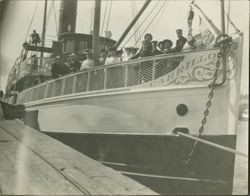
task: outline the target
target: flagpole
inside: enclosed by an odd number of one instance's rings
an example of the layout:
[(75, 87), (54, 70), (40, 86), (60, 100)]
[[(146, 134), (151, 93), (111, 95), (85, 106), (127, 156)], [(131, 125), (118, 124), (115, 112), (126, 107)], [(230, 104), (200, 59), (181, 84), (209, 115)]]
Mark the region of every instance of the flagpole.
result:
[(224, 4), (224, 0), (220, 0), (221, 2), (221, 30), (222, 34), (225, 34), (225, 9), (224, 6), (225, 8)]

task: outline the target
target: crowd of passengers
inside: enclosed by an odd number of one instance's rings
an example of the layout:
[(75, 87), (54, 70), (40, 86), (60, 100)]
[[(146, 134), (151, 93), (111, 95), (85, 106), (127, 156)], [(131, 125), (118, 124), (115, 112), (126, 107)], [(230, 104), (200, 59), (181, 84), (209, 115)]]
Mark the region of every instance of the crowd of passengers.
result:
[[(187, 40), (183, 35), (182, 29), (176, 29), (177, 38), (175, 47), (173, 47), (173, 43), (170, 39), (166, 39), (162, 41), (158, 42), (153, 40), (153, 36), (149, 33), (145, 34), (141, 47), (137, 52), (137, 48), (130, 48), (126, 51), (127, 57), (122, 58), (123, 51), (118, 49), (118, 51), (114, 48), (110, 48), (108, 51), (103, 48), (100, 52), (100, 56), (98, 65), (107, 65), (129, 60), (134, 59), (157, 55), (177, 52), (181, 52), (183, 48), (187, 41)], [(69, 73), (76, 72), (89, 69), (95, 67), (95, 63), (93, 59), (91, 50), (84, 50), (85, 57), (86, 56), (82, 63), (74, 53), (68, 56), (66, 63), (61, 63), (60, 57), (56, 57), (51, 70), (53, 78), (57, 78), (61, 76)], [(194, 46), (195, 39), (187, 42), (190, 47)]]

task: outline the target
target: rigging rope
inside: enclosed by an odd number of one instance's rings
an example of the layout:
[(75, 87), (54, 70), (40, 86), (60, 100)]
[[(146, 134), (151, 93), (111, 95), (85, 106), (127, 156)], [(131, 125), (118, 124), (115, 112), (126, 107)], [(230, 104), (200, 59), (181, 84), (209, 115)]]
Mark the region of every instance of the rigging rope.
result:
[(170, 1), (166, 0), (167, 2), (165, 5), (165, 6), (162, 12), (161, 13), (161, 14), (158, 19), (156, 23), (154, 24), (149, 32), (151, 33), (153, 30), (157, 25), (163, 15), (164, 12), (165, 14), (165, 11), (169, 2)]
[(35, 14), (37, 10), (38, 5), (38, 1), (37, 0), (36, 4), (33, 14), (31, 20), (28, 30), (25, 37), (24, 41), (26, 41), (30, 31), (31, 26), (33, 22)]
[[(229, 27), (230, 29), (229, 23), (229, 19), (227, 17), (227, 35), (229, 32)], [(228, 1), (228, 12), (227, 12), (230, 17), (230, 7), (231, 9), (230, 1)]]
[[(131, 7), (132, 19), (135, 17), (135, 12), (133, 4), (133, 0), (130, 0)], [(136, 27), (137, 21), (133, 27), (134, 33), (134, 37), (136, 43), (137, 38), (136, 29)], [(137, 48), (137, 45), (136, 46)]]
[(47, 14), (46, 28), (47, 28), (50, 20), (50, 18), (52, 11), (53, 5), (52, 7), (52, 2), (51, 2), (49, 10)]
[[(138, 12), (136, 1), (134, 1), (134, 2), (135, 13), (139, 13)], [(138, 32), (138, 36), (141, 42), (141, 32), (139, 27)], [(137, 24), (136, 22), (137, 28), (138, 28), (140, 24), (139, 20), (141, 19), (138, 19)]]
[(110, 5), (108, 17), (106, 28), (106, 32), (108, 29), (110, 18), (112, 6), (112, 1), (110, 1)]
[(94, 12), (94, 1), (91, 9), (91, 19), (90, 28), (90, 32), (91, 34), (93, 22)]
[(54, 0), (52, 0), (53, 6), (54, 19), (55, 23), (56, 32), (58, 35), (58, 25), (57, 20), (56, 11), (55, 7)]
[[(156, 12), (156, 13), (148, 25), (145, 29), (142, 34), (146, 34), (145, 33), (156, 18), (159, 14), (162, 9), (165, 5), (167, 1), (164, 1), (162, 6), (160, 8), (158, 12)], [(138, 39), (137, 43), (135, 43), (136, 45), (139, 41)]]
[[(148, 14), (140, 24), (138, 28), (136, 29), (136, 33), (139, 29), (151, 15), (154, 10), (155, 8), (156, 10), (156, 8), (160, 2), (161, 1), (157, 1), (157, 2)], [(130, 41), (134, 34), (132, 34), (125, 43), (124, 43), (122, 47), (123, 47)]]
[(104, 26), (105, 22), (107, 9), (108, 3), (110, 1), (107, 0), (105, 5), (105, 9), (104, 14), (103, 21), (101, 29), (101, 34), (100, 35), (104, 34), (103, 33)]

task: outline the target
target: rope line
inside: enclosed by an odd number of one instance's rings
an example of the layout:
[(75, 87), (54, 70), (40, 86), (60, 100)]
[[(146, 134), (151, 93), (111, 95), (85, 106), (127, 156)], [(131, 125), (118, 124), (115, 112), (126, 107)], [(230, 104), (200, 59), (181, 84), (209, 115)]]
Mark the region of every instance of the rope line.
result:
[(198, 138), (189, 134), (186, 134), (181, 132), (177, 132), (178, 135), (188, 138), (193, 140), (198, 141), (205, 144), (209, 145), (222, 150), (228, 152), (238, 155), (242, 156), (243, 157), (248, 158), (248, 155), (242, 152), (240, 152), (231, 148), (218, 144), (217, 144), (213, 142), (208, 141), (200, 138)]
[(110, 18), (112, 6), (112, 1), (110, 1), (110, 4), (108, 18), (106, 28), (106, 32), (108, 30)]
[(52, 0), (53, 6), (54, 19), (55, 23), (56, 32), (58, 35), (58, 27), (57, 18), (55, 6), (54, 0)]
[[(139, 29), (145, 22), (149, 17), (150, 15), (151, 17), (151, 13), (155, 10), (153, 9), (157, 9), (156, 8), (160, 2), (161, 1), (157, 1), (157, 2), (148, 14), (140, 24), (138, 28), (136, 29), (136, 33)], [(132, 34), (125, 43), (122, 47), (123, 47), (130, 41), (133, 36), (133, 34)]]
[[(145, 29), (142, 34), (143, 34), (147, 31), (150, 26), (150, 24), (151, 26), (153, 22), (159, 14), (161, 10), (162, 10), (165, 5), (167, 1), (164, 1), (162, 6), (160, 8), (158, 12), (156, 12), (156, 13), (148, 25)], [(139, 40), (135, 43), (137, 44), (139, 41)]]
[(31, 26), (33, 22), (35, 14), (37, 10), (38, 5), (38, 1), (37, 0), (36, 5), (33, 13), (30, 24), (25, 37), (24, 41), (26, 41), (30, 31)]
[(107, 6), (109, 1), (107, 0), (105, 6), (105, 8), (103, 20), (101, 31), (101, 36), (103, 33), (104, 26), (105, 24), (106, 14), (107, 10)]

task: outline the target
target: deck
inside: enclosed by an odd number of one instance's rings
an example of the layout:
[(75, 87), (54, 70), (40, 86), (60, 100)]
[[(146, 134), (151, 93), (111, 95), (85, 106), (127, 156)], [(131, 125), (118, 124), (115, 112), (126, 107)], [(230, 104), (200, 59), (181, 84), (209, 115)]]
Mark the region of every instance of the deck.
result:
[(9, 195), (97, 195), (157, 195), (150, 189), (125, 176), (110, 168), (104, 166), (96, 161), (52, 138), (36, 130), (26, 126), (18, 121), (14, 121), (0, 120), (0, 194)]

